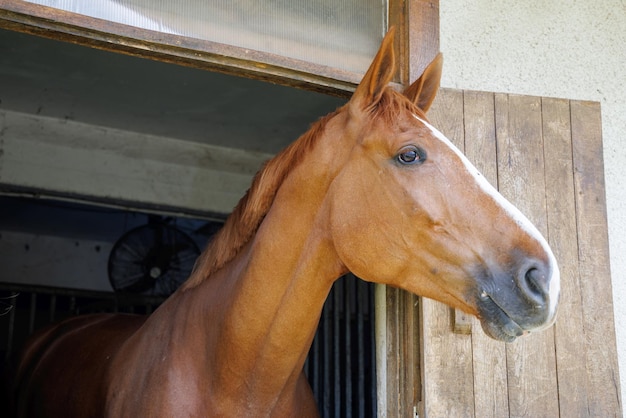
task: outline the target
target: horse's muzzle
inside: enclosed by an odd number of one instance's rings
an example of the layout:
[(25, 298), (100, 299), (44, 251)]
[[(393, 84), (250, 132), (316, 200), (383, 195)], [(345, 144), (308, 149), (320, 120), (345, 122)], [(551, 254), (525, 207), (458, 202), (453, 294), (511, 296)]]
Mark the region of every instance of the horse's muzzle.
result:
[(484, 331), (494, 339), (511, 342), (518, 337), (534, 331), (542, 330), (552, 325), (556, 318), (556, 310), (559, 294), (559, 274), (557, 265), (552, 262), (543, 262), (535, 260), (526, 260), (507, 273), (494, 268), (482, 275), (481, 286), (478, 290), (477, 301), (478, 314)]

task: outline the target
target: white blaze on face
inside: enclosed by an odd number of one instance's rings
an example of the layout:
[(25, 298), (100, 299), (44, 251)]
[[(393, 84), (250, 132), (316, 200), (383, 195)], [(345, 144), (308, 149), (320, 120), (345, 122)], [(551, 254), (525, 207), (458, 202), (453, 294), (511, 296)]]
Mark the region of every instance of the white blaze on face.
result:
[(560, 289), (560, 274), (557, 262), (547, 242), (543, 236), (531, 222), (512, 204), (499, 193), (486, 179), (478, 170), (452, 142), (439, 131), (429, 123), (416, 115), (412, 115), (419, 121), (427, 127), (432, 133), (437, 138), (449, 147), (462, 161), (466, 169), (472, 176), (483, 191), (495, 201), (519, 226), (523, 230), (540, 243), (549, 258), (552, 274), (550, 281), (549, 301), (550, 305), (550, 316), (554, 317)]

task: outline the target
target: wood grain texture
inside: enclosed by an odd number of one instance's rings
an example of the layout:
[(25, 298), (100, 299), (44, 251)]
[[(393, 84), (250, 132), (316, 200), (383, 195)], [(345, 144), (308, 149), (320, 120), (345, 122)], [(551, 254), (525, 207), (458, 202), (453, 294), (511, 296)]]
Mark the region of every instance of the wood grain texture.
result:
[(578, 260), (579, 264), (584, 338), (580, 340), (586, 346), (586, 367), (588, 375), (589, 416), (598, 417), (621, 416), (622, 412), (616, 351), (609, 258), (601, 129), (600, 107), (598, 103), (582, 102), (571, 102), (572, 139), (578, 244)]
[(558, 261), (561, 275), (561, 293), (558, 318), (555, 328), (555, 340), (557, 359), (557, 374), (559, 385), (559, 403), (561, 416), (583, 417), (588, 416), (588, 396), (589, 388), (585, 363), (579, 359), (586, 357), (586, 345), (580, 343), (583, 329), (583, 318), (578, 259), (578, 247), (576, 225), (576, 209), (573, 174), (570, 111), (570, 104), (568, 100), (543, 98), (542, 103), (544, 147), (548, 228), (548, 239)]
[[(475, 416), (483, 418), (497, 418), (509, 416), (507, 381), (506, 354), (505, 344), (491, 339), (483, 332), (479, 321), (474, 317), (472, 341), (475, 405)], [(488, 93), (465, 91), (464, 96), (464, 112), (465, 154), (491, 184), (497, 187), (498, 182), (497, 161), (497, 151), (495, 131), (495, 119), (494, 94)]]
[(394, 45), (394, 50), (398, 66), (396, 75), (393, 80), (405, 87), (409, 85), (413, 81), (409, 79), (410, 56), (409, 45), (409, 36), (407, 36), (407, 28), (409, 23), (408, 16), (409, 16), (408, 9), (410, 0), (395, 0), (388, 3), (388, 27), (396, 27), (396, 35)]
[(407, 0), (408, 4), (407, 22), (408, 46), (408, 53), (409, 57), (408, 68), (408, 75), (411, 82), (417, 79), (439, 51), (439, 0)]
[(431, 122), (453, 141), (494, 185), (535, 223), (548, 240), (560, 265), (562, 289), (558, 320), (555, 327), (508, 344), (493, 341), (483, 333), (476, 319), (470, 336), (453, 334), (451, 324), (453, 311), (433, 301), (422, 300), (424, 398), (424, 416), (433, 417), (622, 417), (616, 353), (605, 205), (600, 112), (599, 104), (565, 100), (501, 94), (442, 90), (429, 115)]
[(469, 335), (472, 331), (473, 323), (471, 315), (467, 314), (459, 309), (453, 309), (453, 331), (458, 334), (465, 334)]
[[(534, 97), (497, 94), (495, 98), (496, 118), (496, 133), (498, 149), (498, 182), (500, 192), (515, 205), (546, 235), (547, 229), (546, 206), (546, 191), (544, 173), (541, 103), (540, 98)], [(520, 417), (556, 417), (559, 413), (553, 328), (546, 331), (534, 334), (526, 338), (521, 338), (506, 346), (509, 396), (509, 408), (511, 416)]]
[(422, 389), (421, 384), (422, 380), (420, 354), (419, 306), (417, 297), (405, 291), (387, 287), (386, 292), (387, 326), (386, 371), (388, 378), (386, 382), (386, 393), (387, 399), (385, 411), (379, 411), (379, 416), (396, 417), (412, 417), (413, 411), (421, 403)]
[[(472, 335), (453, 334), (453, 310), (443, 304), (427, 299), (422, 299), (423, 342), (424, 404), (424, 415), (428, 417), (474, 417), (474, 403), (472, 351)], [(441, 90), (428, 115), (431, 122), (458, 146), (463, 147), (464, 136), (463, 113), (463, 95), (462, 91)]]

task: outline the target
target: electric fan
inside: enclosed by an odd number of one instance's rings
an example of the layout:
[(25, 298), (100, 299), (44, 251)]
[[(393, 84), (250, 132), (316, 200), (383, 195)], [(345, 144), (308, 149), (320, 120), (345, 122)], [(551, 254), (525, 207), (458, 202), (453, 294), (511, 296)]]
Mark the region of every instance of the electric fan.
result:
[(162, 223), (149, 223), (126, 232), (114, 245), (109, 256), (108, 265), (108, 273), (110, 282), (115, 292), (137, 293), (160, 296), (168, 296), (176, 290), (188, 277), (200, 252), (196, 244), (188, 235), (176, 228)]

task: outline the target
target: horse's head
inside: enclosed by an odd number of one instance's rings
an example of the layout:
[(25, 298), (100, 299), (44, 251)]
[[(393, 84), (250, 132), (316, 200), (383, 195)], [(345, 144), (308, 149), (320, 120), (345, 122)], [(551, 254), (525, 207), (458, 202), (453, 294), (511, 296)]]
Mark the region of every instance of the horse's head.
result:
[(442, 60), (440, 55), (430, 64), (421, 77), (402, 94), (387, 86), (394, 75), (393, 32), (385, 37), (380, 50), (346, 108), (347, 127), (344, 139), (352, 144), (344, 165), (331, 186), (330, 221), (334, 246), (346, 268), (365, 280), (383, 283), (402, 288), (419, 295), (429, 297), (478, 316), (486, 333), (496, 339), (510, 341), (528, 332), (545, 328), (554, 322), (559, 291), (559, 271), (554, 257), (544, 238), (525, 216), (497, 192), (448, 139), (428, 123), (425, 114), (438, 91)]

